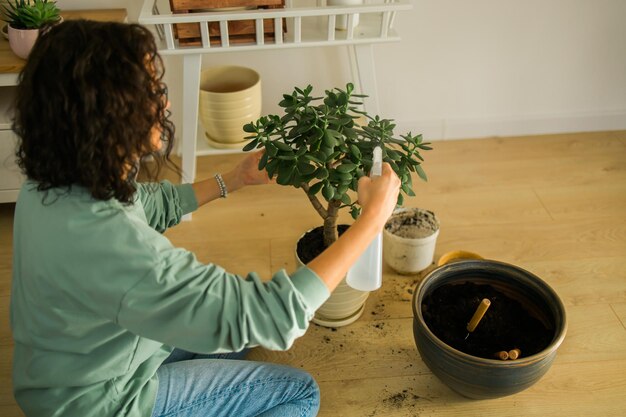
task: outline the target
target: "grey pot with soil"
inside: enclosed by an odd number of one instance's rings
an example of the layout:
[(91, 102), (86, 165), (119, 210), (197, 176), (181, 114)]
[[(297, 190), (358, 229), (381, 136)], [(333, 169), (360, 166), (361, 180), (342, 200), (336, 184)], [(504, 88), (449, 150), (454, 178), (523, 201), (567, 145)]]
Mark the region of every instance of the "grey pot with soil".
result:
[[(495, 398), (517, 393), (533, 385), (548, 371), (565, 336), (567, 327), (566, 314), (563, 304), (553, 289), (538, 277), (527, 271), (513, 265), (490, 260), (463, 260), (438, 267), (425, 277), (414, 292), (413, 301), (413, 329), (415, 342), (423, 361), (438, 378), (452, 389), (466, 397), (477, 399)], [(467, 331), (467, 324), (477, 306), (485, 298), (490, 300), (490, 306), (472, 334)], [(515, 355), (515, 359), (502, 360), (499, 355), (505, 351)]]
[(439, 234), (439, 221), (433, 212), (419, 208), (400, 208), (395, 211), (386, 224), (383, 233), (383, 257), (386, 263), (395, 271), (402, 274), (416, 274), (429, 267), (432, 263), (436, 245), (436, 241)]

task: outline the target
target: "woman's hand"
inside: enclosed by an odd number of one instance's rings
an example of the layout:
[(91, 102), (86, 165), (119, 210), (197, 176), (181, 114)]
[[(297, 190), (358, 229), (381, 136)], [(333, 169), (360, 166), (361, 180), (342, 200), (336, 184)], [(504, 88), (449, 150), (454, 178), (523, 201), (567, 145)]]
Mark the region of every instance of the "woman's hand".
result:
[(233, 173), (237, 180), (242, 186), (249, 185), (256, 185), (274, 183), (274, 180), (270, 180), (267, 171), (258, 169), (259, 161), (265, 152), (262, 150), (248, 155), (233, 169)]
[(381, 176), (373, 178), (363, 177), (359, 179), (358, 188), (358, 201), (362, 208), (362, 216), (368, 217), (377, 222), (381, 222), (381, 228), (391, 215), (396, 206), (401, 181), (388, 163), (383, 163)]
[[(266, 171), (259, 171), (258, 166), (259, 161), (263, 154), (263, 150), (248, 155), (233, 169), (223, 174), (222, 178), (225, 184), (227, 193), (231, 193), (241, 188), (246, 185), (252, 185), (272, 183), (276, 181), (270, 180)], [(215, 178), (208, 179), (194, 183), (193, 187), (199, 207), (200, 206), (221, 197), (221, 191)]]

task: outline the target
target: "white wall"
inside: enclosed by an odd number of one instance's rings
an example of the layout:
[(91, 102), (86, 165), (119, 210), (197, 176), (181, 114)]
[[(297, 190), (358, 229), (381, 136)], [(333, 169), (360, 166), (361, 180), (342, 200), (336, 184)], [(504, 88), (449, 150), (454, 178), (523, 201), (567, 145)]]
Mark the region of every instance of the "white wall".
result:
[[(413, 0), (413, 11), (399, 13), (396, 20), (396, 29), (402, 38), (402, 42), (374, 45), (380, 115), (397, 120), (399, 131), (423, 132), (428, 139), (438, 139), (598, 130), (626, 129), (626, 0)], [(289, 92), (295, 86), (313, 85), (318, 90), (344, 85), (351, 79), (345, 46), (257, 52), (206, 54), (202, 65), (236, 64), (250, 66), (260, 72), (263, 80), (264, 113), (279, 112), (277, 104), (283, 92)], [(137, 15), (141, 1), (58, 0), (59, 6), (69, 8), (128, 7), (131, 18)], [(180, 105), (181, 67), (180, 58), (167, 58), (167, 69), (175, 120), (180, 121)], [(304, 0), (294, 0), (297, 5)]]
[(403, 125), (420, 128), (434, 138), (449, 138), (618, 129), (626, 127), (626, 0), (418, 0), (409, 14), (398, 20), (398, 29), (404, 41), (377, 49), (380, 108), (394, 116)]

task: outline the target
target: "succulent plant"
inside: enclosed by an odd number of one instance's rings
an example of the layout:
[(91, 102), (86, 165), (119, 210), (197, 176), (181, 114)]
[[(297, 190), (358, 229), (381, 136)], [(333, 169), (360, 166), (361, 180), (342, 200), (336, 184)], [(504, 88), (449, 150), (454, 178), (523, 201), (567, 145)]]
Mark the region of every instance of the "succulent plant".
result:
[[(414, 196), (411, 173), (415, 171), (422, 180), (428, 180), (421, 166), (422, 158), (419, 151), (432, 149), (428, 143), (423, 142), (422, 135), (405, 134), (395, 139), (393, 130), (395, 126), (392, 120), (372, 116), (361, 110), (363, 103), (359, 100), (367, 96), (352, 93), (355, 87), (348, 83), (345, 90), (337, 88), (325, 91), (325, 97), (315, 97), (311, 95), (313, 89), (310, 85), (303, 89), (297, 88), (290, 94), (285, 94), (279, 104), (286, 112), (282, 117), (275, 115), (264, 116), (244, 126), (244, 131), (251, 134), (244, 150), (248, 151), (257, 148), (264, 148), (265, 152), (259, 163), (259, 169), (265, 169), (272, 178), (276, 176), (277, 183), (303, 189), (315, 209), (324, 220), (324, 241), (326, 248), (338, 238), (337, 222), (338, 210), (349, 207), (353, 218), (359, 217), (360, 209), (354, 193), (348, 192), (357, 190), (358, 179), (371, 171), (373, 149), (379, 145), (383, 150), (383, 160), (389, 163), (401, 180), (401, 192), (397, 199), (400, 206), (403, 202), (403, 194)], [(326, 200), (326, 207), (320, 200)]]
[(12, 2), (8, 0), (7, 6), (3, 6), (3, 11), (5, 15), (4, 19), (12, 27), (16, 29), (37, 29), (49, 24), (59, 21), (60, 17), (60, 11), (56, 4), (56, 1), (40, 0), (15, 0)]

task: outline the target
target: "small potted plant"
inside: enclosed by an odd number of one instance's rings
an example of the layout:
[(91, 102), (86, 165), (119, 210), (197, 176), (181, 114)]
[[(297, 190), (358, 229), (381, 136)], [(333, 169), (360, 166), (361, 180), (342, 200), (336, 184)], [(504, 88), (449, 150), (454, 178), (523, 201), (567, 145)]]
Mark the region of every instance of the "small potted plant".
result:
[(8, 24), (8, 35), (10, 47), (16, 55), (25, 60), (39, 35), (41, 30), (50, 25), (57, 23), (61, 21), (60, 11), (56, 4), (56, 1), (42, 0), (8, 0), (7, 6), (3, 6), (4, 19)]
[[(290, 94), (285, 94), (279, 104), (286, 112), (282, 117), (275, 115), (264, 116), (244, 126), (244, 131), (252, 134), (246, 138), (251, 141), (244, 147), (245, 151), (264, 147), (265, 152), (259, 163), (259, 169), (266, 169), (270, 177), (275, 177), (278, 184), (301, 188), (306, 194), (313, 207), (323, 220), (323, 225), (304, 234), (298, 242), (296, 256), (298, 263), (306, 264), (334, 242), (348, 225), (337, 225), (339, 209), (349, 210), (353, 218), (357, 219), (360, 209), (355, 194), (359, 177), (369, 174), (372, 164), (373, 149), (379, 145), (383, 151), (383, 160), (388, 162), (401, 179), (401, 192), (397, 199), (400, 206), (403, 202), (403, 193), (413, 197), (411, 173), (415, 172), (424, 180), (428, 179), (421, 166), (422, 159), (420, 151), (432, 149), (423, 140), (421, 135), (408, 134), (394, 137), (395, 124), (390, 120), (370, 115), (361, 110), (363, 95), (353, 94), (353, 84), (347, 84), (345, 90), (337, 88), (326, 91), (324, 97), (313, 97), (311, 85), (303, 89), (297, 88)], [(350, 323), (359, 318), (369, 293), (355, 290), (347, 286), (344, 279), (324, 305), (318, 310), (314, 322), (332, 327), (336, 327)]]

